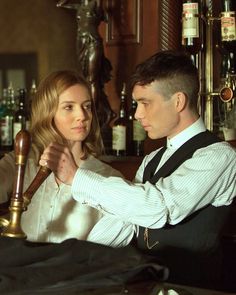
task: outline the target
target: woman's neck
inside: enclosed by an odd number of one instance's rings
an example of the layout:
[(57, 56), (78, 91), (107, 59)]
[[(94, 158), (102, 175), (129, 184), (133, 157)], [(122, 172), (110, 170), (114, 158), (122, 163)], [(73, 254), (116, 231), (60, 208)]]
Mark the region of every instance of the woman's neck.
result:
[(82, 145), (82, 142), (70, 142), (68, 145), (69, 148), (77, 164), (79, 164), (79, 163), (84, 156), (85, 155), (84, 152)]
[[(68, 148), (69, 148), (72, 154), (77, 165), (79, 166), (85, 155), (85, 154), (83, 150), (82, 143), (80, 142), (69, 142), (68, 144)], [(58, 186), (63, 183), (60, 180), (55, 177), (56, 183), (57, 181)]]

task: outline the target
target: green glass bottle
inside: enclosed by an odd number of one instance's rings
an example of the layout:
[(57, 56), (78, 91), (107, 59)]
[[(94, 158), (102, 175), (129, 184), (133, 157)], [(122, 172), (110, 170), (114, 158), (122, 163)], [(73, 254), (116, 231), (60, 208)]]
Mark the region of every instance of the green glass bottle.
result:
[(13, 106), (14, 98), (13, 100), (14, 94), (14, 89), (10, 85), (7, 90), (6, 107), (3, 113), (0, 121), (1, 137), (1, 149), (4, 150), (12, 150), (13, 148), (13, 121), (15, 110), (14, 112)]
[(28, 115), (25, 104), (26, 98), (26, 89), (22, 88), (23, 89), (19, 89), (18, 92), (19, 109), (15, 112), (14, 116), (13, 129), (13, 138), (15, 139), (16, 136), (19, 131), (23, 129), (23, 130), (27, 129), (28, 121)]

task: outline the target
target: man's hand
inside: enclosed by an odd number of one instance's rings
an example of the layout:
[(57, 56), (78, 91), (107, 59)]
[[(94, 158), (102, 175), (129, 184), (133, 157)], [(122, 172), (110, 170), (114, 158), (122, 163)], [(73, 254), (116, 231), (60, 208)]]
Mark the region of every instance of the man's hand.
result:
[(75, 174), (78, 168), (72, 154), (69, 149), (69, 148), (63, 145), (55, 143), (51, 143), (44, 151), (42, 155), (41, 156), (39, 163), (42, 167), (46, 165), (49, 169), (51, 169), (57, 178), (63, 183), (71, 185)]

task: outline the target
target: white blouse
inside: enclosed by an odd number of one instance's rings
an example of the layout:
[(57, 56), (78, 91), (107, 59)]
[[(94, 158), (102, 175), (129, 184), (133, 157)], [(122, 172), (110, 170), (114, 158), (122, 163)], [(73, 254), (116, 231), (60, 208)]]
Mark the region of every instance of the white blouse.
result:
[[(109, 230), (112, 224), (117, 223), (117, 232), (122, 230), (126, 225), (128, 231), (127, 235), (132, 238), (133, 226), (118, 220), (110, 215), (108, 218), (104, 214), (93, 208), (74, 200), (71, 194), (71, 186), (63, 184), (57, 185), (53, 172), (41, 185), (33, 197), (26, 211), (22, 213), (21, 223), (23, 231), (25, 232), (29, 241), (42, 242), (49, 242), (58, 243), (66, 239), (74, 238), (93, 241), (99, 243), (118, 246), (123, 242), (115, 241), (113, 237), (106, 237)], [(13, 186), (15, 171), (15, 166), (14, 153), (12, 152), (3, 157), (0, 161), (0, 202), (7, 201), (11, 194)], [(104, 177), (117, 176), (121, 176), (121, 174), (110, 166), (91, 156), (86, 160), (81, 162), (81, 167), (95, 172)], [(24, 191), (29, 187), (39, 168), (35, 164), (32, 156), (29, 156), (26, 167), (24, 181)]]

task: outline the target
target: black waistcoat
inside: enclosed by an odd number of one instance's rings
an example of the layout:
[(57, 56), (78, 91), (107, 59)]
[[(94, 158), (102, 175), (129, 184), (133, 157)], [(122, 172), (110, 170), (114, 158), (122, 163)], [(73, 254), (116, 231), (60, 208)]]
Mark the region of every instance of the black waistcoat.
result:
[[(178, 224), (173, 226), (167, 224), (164, 228), (158, 229), (149, 229), (149, 245), (153, 245), (158, 240), (158, 244), (150, 250), (153, 251), (158, 251), (166, 247), (176, 247), (192, 251), (207, 251), (215, 247), (218, 243), (219, 235), (226, 218), (229, 212), (229, 206), (215, 207), (210, 205), (196, 212)], [(144, 172), (143, 182), (148, 181), (154, 184), (157, 182), (160, 177), (167, 177), (186, 160), (192, 157), (193, 153), (198, 149), (214, 143), (220, 141), (218, 138), (208, 131), (206, 131), (195, 136), (178, 149), (158, 171), (154, 176), (151, 170), (155, 170), (160, 160), (165, 148), (162, 149), (147, 165)], [(140, 227), (140, 229), (137, 243), (139, 248), (143, 249), (147, 249), (147, 245), (144, 239), (144, 228)]]

